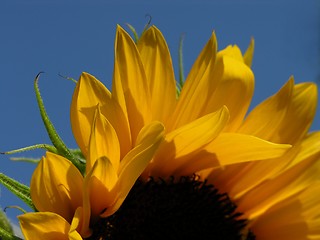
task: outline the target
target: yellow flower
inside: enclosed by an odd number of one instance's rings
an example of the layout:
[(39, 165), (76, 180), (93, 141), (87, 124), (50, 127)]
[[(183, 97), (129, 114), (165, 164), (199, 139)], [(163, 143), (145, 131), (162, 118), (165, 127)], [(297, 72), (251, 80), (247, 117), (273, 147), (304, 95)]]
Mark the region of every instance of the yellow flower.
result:
[(39, 212), (35, 213), (30, 213), (19, 216), (20, 224), (26, 239), (81, 239), (91, 234), (89, 227), (90, 221), (94, 222), (99, 216), (110, 215), (117, 210), (124, 200), (131, 188), (150, 160), (161, 142), (163, 138), (163, 128), (162, 124), (155, 122), (150, 124), (142, 129), (139, 134), (135, 145), (121, 160), (118, 139), (113, 128), (104, 116), (101, 114), (99, 106), (97, 106), (92, 124), (92, 130), (90, 138), (89, 155), (87, 159), (86, 170), (86, 174), (84, 178), (76, 167), (67, 159), (61, 156), (48, 152), (41, 160), (34, 172), (31, 181), (31, 196), (34, 204)]
[(120, 142), (120, 155), (125, 155), (135, 143), (139, 130), (146, 124), (155, 120), (160, 121), (165, 125), (166, 133), (165, 140), (143, 173), (141, 179), (148, 184), (149, 177), (155, 178), (160, 177), (166, 181), (171, 175), (175, 178), (197, 174), (207, 184), (212, 184), (222, 193), (227, 193), (230, 198), (238, 207), (235, 211), (242, 214), (235, 215), (237, 220), (245, 219), (246, 227), (239, 227), (244, 235), (248, 231), (248, 240), (253, 234), (259, 239), (303, 239), (320, 237), (319, 200), (313, 192), (318, 192), (320, 146), (319, 133), (307, 134), (315, 113), (317, 98), (316, 84), (304, 83), (295, 85), (292, 77), (288, 82), (276, 95), (263, 102), (246, 116), (252, 98), (254, 86), (254, 76), (250, 68), (253, 52), (253, 41), (244, 56), (237, 46), (230, 46), (217, 53), (217, 43), (214, 33), (195, 62), (182, 89), (180, 96), (176, 98), (176, 87), (170, 54), (166, 43), (160, 31), (154, 26), (144, 32), (136, 45), (121, 27), (117, 28), (115, 47), (115, 60), (112, 93), (90, 74), (84, 72), (80, 77), (73, 98), (71, 110), (71, 120), (74, 134), (84, 155), (88, 156), (89, 138), (92, 126), (90, 122), (94, 107), (99, 103), (102, 113), (114, 127)]
[[(238, 46), (230, 46), (218, 52), (214, 33), (195, 62), (178, 97), (176, 93), (176, 84), (170, 54), (164, 38), (156, 27), (152, 26), (144, 32), (136, 45), (131, 38), (121, 27), (117, 28), (115, 47), (115, 60), (112, 93), (91, 74), (83, 73), (78, 82), (72, 99), (71, 110), (72, 129), (77, 142), (87, 161), (85, 178), (67, 159), (49, 153), (42, 159), (33, 176), (31, 186), (32, 199), (40, 212), (20, 216), (22, 229), (27, 239), (36, 239), (37, 234), (59, 234), (67, 239), (79, 239), (79, 233), (83, 239), (182, 239), (189, 238), (242, 239), (320, 239), (320, 191), (319, 179), (320, 173), (320, 132), (308, 133), (315, 113), (317, 98), (317, 87), (311, 83), (294, 84), (292, 77), (279, 92), (248, 112), (254, 88), (254, 76), (250, 68), (253, 54), (253, 41), (243, 56)], [(59, 227), (55, 229), (44, 227), (51, 222), (57, 222)], [(153, 121), (160, 121), (166, 128), (163, 142), (163, 126)]]

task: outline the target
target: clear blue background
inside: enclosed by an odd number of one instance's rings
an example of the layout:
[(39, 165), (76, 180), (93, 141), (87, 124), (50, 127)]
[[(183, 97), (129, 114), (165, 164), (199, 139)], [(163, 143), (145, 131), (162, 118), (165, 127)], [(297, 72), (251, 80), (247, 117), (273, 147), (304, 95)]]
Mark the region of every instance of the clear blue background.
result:
[[(140, 33), (148, 19), (144, 15), (151, 14), (153, 23), (162, 31), (168, 43), (176, 70), (177, 68), (177, 54), (180, 35), (185, 33), (184, 52), (185, 76), (187, 74), (197, 56), (209, 38), (213, 29), (216, 33), (220, 50), (230, 44), (237, 44), (245, 52), (251, 37), (255, 38), (256, 45), (253, 65), (256, 81), (255, 93), (252, 104), (253, 106), (274, 93), (287, 81), (290, 76), (294, 75), (296, 82), (309, 81), (319, 82), (320, 73), (319, 44), (320, 2), (316, 0), (302, 1), (270, 1), (248, 0), (220, 1), (188, 0), (136, 1), (80, 0), (76, 1), (66, 0), (1, 0), (0, 9), (0, 151), (5, 151), (39, 143), (50, 143), (38, 112), (32, 81), (38, 72), (45, 71), (40, 80), (40, 88), (49, 115), (57, 130), (69, 147), (76, 147), (70, 127), (69, 114), (70, 101), (75, 84), (58, 76), (59, 73), (77, 79), (83, 70), (95, 75), (110, 88), (113, 68), (113, 51), (116, 23), (126, 27), (124, 23), (131, 23)], [(28, 185), (35, 164), (11, 162), (8, 156), (0, 155), (0, 171)], [(25, 207), (20, 201), (1, 185), (0, 206), (17, 205)], [(13, 156), (40, 157), (44, 151), (33, 151)], [(21, 212), (10, 208), (7, 215), (12, 219)], [(319, 112), (311, 129), (320, 129)]]

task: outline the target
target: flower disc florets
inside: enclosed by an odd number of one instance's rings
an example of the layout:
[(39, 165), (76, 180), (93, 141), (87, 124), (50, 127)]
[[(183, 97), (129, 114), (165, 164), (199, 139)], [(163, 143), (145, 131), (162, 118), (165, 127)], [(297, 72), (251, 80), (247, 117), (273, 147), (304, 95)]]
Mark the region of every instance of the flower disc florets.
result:
[(100, 220), (93, 228), (93, 234), (90, 239), (137, 239), (141, 240), (146, 239), (186, 239), (202, 237), (214, 237), (214, 239), (228, 240), (247, 239), (255, 239), (254, 235), (250, 234), (244, 237), (244, 231), (246, 224), (246, 219), (239, 219), (241, 213), (236, 213), (236, 205), (232, 203), (227, 194), (221, 194), (214, 186), (201, 181), (195, 176), (190, 177), (182, 177), (177, 180), (172, 177), (168, 180), (151, 178), (146, 182), (141, 180), (137, 181), (121, 207), (116, 213), (109, 217)]

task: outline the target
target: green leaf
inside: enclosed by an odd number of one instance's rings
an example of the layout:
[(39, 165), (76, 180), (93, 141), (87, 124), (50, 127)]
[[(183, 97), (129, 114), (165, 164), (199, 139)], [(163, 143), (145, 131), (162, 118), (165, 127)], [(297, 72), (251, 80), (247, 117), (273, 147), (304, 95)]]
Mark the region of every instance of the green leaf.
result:
[(3, 240), (22, 240), (21, 238), (17, 237), (12, 233), (7, 231), (4, 228), (3, 230), (0, 226), (0, 237), (1, 235), (0, 239)]
[(28, 205), (31, 209), (36, 210), (35, 206), (33, 205), (32, 200), (30, 194), (30, 188), (27, 186), (9, 177), (2, 173), (0, 173), (0, 183), (2, 184), (10, 191), (18, 197)]

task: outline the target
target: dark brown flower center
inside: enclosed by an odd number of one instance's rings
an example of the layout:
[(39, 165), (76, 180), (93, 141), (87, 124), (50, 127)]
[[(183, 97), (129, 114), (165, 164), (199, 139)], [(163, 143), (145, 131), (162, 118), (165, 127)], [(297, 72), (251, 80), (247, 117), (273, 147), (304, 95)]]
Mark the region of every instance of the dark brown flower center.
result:
[(245, 231), (246, 223), (246, 219), (240, 219), (241, 213), (236, 212), (236, 207), (229, 198), (227, 194), (220, 194), (217, 189), (205, 182), (199, 181), (197, 177), (182, 177), (177, 181), (172, 178), (168, 180), (150, 178), (148, 182), (138, 180), (127, 197), (120, 209), (113, 215), (107, 218), (101, 219), (92, 226), (93, 234), (88, 240), (108, 239), (115, 240), (130, 240), (185, 239), (197, 239), (202, 238), (220, 240), (251, 240), (256, 238), (251, 231)]

